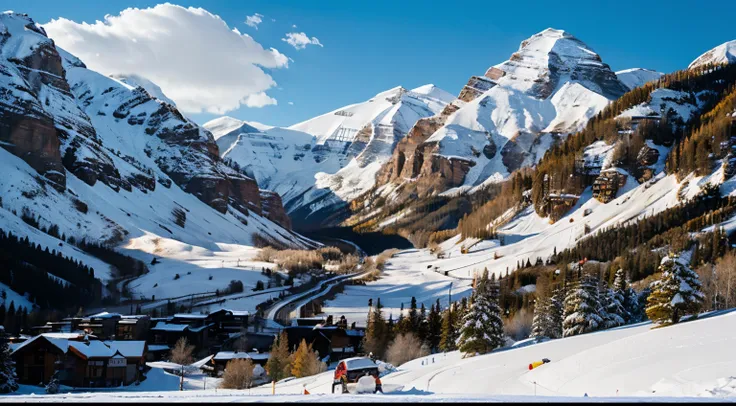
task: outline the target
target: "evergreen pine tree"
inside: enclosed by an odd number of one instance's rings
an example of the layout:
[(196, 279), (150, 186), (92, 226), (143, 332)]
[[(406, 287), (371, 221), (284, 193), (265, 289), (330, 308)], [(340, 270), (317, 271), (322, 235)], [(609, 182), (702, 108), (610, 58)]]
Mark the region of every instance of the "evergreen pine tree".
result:
[(622, 305), (622, 313), (620, 314), (623, 319), (625, 324), (632, 322), (632, 311), (634, 311), (636, 302), (631, 300), (636, 299), (636, 295), (626, 279), (623, 269), (619, 268), (616, 272), (613, 284), (613, 289), (616, 297)]
[(566, 337), (591, 332), (600, 328), (604, 321), (599, 314), (600, 304), (598, 292), (598, 282), (596, 277), (592, 275), (586, 274), (581, 277), (579, 281), (569, 288), (567, 296), (565, 297), (564, 306), (563, 337)]
[(603, 320), (603, 324), (602, 328), (611, 328), (623, 325), (625, 323), (622, 316), (624, 312), (623, 306), (621, 303), (621, 299), (614, 290), (608, 287), (602, 280), (601, 283), (599, 294), (601, 306), (599, 313)]
[(453, 304), (448, 309), (443, 312), (442, 317), (442, 322), (440, 342), (439, 346), (442, 351), (453, 351), (456, 349), (457, 331), (455, 327), (455, 312), (453, 309)]
[(418, 329), (420, 320), (417, 305), (417, 301), (415, 297), (412, 297), (410, 306), (409, 315), (409, 320), (411, 324), (411, 332), (416, 334)]
[(473, 293), (473, 299), (469, 309), (464, 318), (463, 327), (460, 332), (460, 337), (457, 343), (460, 350), (465, 354), (486, 353), (503, 345), (503, 325), (498, 304), (499, 290), (495, 280), (490, 281), (486, 270)]
[(419, 340), (423, 343), (427, 343), (429, 336), (429, 324), (428, 324), (426, 308), (422, 302), (420, 309), (419, 316), (419, 323), (418, 328), (415, 334)]
[(442, 328), (442, 318), (440, 314), (440, 306), (439, 299), (437, 299), (436, 305), (432, 305), (428, 317), (428, 327), (429, 331), (428, 338), (428, 343), (432, 352), (438, 351), (441, 338)]
[(366, 352), (372, 352), (374, 356), (380, 359), (384, 356), (390, 337), (387, 324), (382, 313), (382, 306), (379, 298), (378, 297), (375, 307), (369, 309), (369, 318), (363, 342), (363, 347)]
[(18, 387), (15, 364), (11, 356), (11, 352), (8, 343), (8, 337), (5, 333), (4, 328), (0, 325), (0, 393), (4, 394), (16, 391)]
[(272, 381), (278, 381), (289, 376), (291, 370), (291, 366), (287, 334), (283, 332), (275, 338), (270, 350), (269, 357), (266, 366), (266, 370)]
[(535, 338), (540, 338), (545, 337), (545, 327), (549, 322), (549, 314), (547, 313), (549, 309), (549, 299), (541, 296), (535, 300), (534, 307), (534, 313), (532, 321), (532, 328), (531, 332), (530, 337)]
[(563, 327), (564, 303), (564, 297), (562, 288), (553, 289), (553, 293), (548, 302), (548, 311), (547, 309), (548, 318), (546, 319), (547, 323), (544, 327), (544, 335), (552, 339), (562, 338), (563, 334), (562, 325)]
[(697, 274), (684, 264), (680, 262), (676, 255), (672, 255), (663, 259), (658, 269), (662, 272), (660, 279), (651, 284), (652, 291), (647, 300), (646, 314), (654, 323), (666, 325), (678, 323), (683, 315), (698, 313), (705, 297), (701, 291), (701, 283)]

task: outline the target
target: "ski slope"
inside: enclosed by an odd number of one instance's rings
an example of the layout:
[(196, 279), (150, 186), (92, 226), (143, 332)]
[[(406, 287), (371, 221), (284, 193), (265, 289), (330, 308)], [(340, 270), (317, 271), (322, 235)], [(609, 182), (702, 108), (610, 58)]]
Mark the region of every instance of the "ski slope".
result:
[[(434, 402), (443, 401), (536, 401), (545, 402), (576, 401), (736, 401), (736, 312), (730, 311), (701, 315), (699, 319), (668, 327), (653, 329), (649, 322), (594, 333), (499, 350), (489, 354), (463, 359), (458, 352), (432, 355), (408, 362), (382, 378), (385, 395), (331, 395), (332, 371), (305, 378), (282, 381), (276, 385), (276, 396), (271, 395), (271, 386), (267, 385), (244, 391), (218, 390), (191, 390), (181, 393), (162, 383), (160, 392), (151, 392), (151, 385), (143, 385), (146, 392), (123, 391), (119, 392), (47, 395), (17, 395), (0, 397), (0, 402), (59, 401), (135, 401), (139, 400), (216, 402), (327, 401), (367, 402), (372, 401)], [(547, 357), (552, 361), (529, 372), (527, 364)], [(188, 389), (200, 386), (187, 382)], [(312, 395), (302, 395), (305, 387)]]

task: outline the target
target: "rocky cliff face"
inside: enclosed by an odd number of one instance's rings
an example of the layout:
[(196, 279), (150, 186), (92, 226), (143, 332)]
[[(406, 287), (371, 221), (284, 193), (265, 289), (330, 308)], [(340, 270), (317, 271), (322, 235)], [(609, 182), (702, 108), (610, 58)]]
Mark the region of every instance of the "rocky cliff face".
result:
[(265, 217), (287, 229), (291, 229), (291, 220), (284, 209), (281, 198), (277, 193), (266, 190), (261, 190), (260, 192), (261, 206)]
[[(130, 208), (124, 208), (129, 193), (152, 194), (157, 206), (182, 206), (171, 199), (185, 200), (177, 190), (184, 190), (222, 214), (231, 214), (245, 226), (250, 212), (260, 215), (263, 211), (259, 186), (255, 180), (223, 162), (212, 134), (184, 117), (172, 102), (162, 94), (153, 97), (144, 87), (161, 92), (156, 85), (139, 77), (117, 76), (116, 80), (87, 69), (83, 62), (54, 45), (42, 28), (26, 15), (7, 12), (0, 14), (0, 146), (24, 161), (40, 176), (39, 185), (52, 185), (61, 196), (52, 196), (41, 190), (26, 192), (17, 198), (9, 194), (4, 197), (21, 207), (35, 205), (33, 196), (43, 195), (61, 205), (67, 200), (83, 210), (72, 211), (77, 226), (94, 227), (98, 220), (88, 219), (87, 207), (94, 207), (96, 202), (83, 200), (83, 185), (91, 187), (100, 182), (120, 196), (121, 210), (129, 217), (134, 216)], [(100, 208), (95, 215), (102, 218), (100, 229), (86, 228), (90, 236), (113, 234), (116, 242), (125, 231), (127, 219), (116, 224), (113, 213), (102, 213)], [(280, 218), (280, 200), (271, 197), (267, 205), (272, 217)], [(105, 195), (110, 191), (96, 188), (96, 193)], [(158, 223), (161, 229), (171, 232), (171, 228)], [(136, 218), (143, 218), (147, 214), (135, 213)], [(201, 212), (197, 216), (208, 218), (209, 214)], [(104, 227), (115, 228), (114, 232), (105, 231)], [(268, 227), (258, 220), (258, 227)], [(165, 216), (148, 213), (159, 219)], [(149, 204), (150, 209), (156, 211), (154, 204)]]
[(350, 222), (376, 209), (370, 203), (388, 201), (395, 206), (410, 200), (438, 194), (450, 189), (467, 190), (485, 183), (502, 180), (516, 169), (534, 164), (552, 144), (562, 137), (583, 127), (589, 119), (609, 103), (629, 90), (592, 49), (565, 31), (547, 29), (522, 42), (518, 50), (506, 61), (491, 67), (481, 76), (473, 76), (459, 93), (459, 99), (438, 115), (418, 120), (405, 139), (398, 143), (391, 159), (378, 172), (376, 186), (350, 206), (360, 211)]
[(277, 192), (281, 197), (296, 226), (303, 228), (339, 223), (343, 217), (343, 210), (348, 202), (373, 186), (376, 180), (376, 173), (391, 156), (394, 150), (417, 120), (439, 113), (454, 97), (431, 84), (410, 90), (399, 87), (382, 92), (365, 102), (348, 106), (295, 125), (287, 129), (274, 127), (258, 129), (244, 122), (225, 117), (214, 120), (204, 125), (215, 134), (223, 158), (233, 161), (256, 179), (261, 187)]

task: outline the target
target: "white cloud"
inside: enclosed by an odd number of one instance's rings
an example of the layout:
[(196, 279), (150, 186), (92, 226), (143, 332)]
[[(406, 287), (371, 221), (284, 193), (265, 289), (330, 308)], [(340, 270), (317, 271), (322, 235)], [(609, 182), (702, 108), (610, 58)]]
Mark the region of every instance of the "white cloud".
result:
[(263, 69), (287, 68), (289, 59), (274, 48), (266, 49), (251, 37), (231, 28), (219, 17), (201, 8), (186, 8), (168, 3), (145, 9), (128, 8), (116, 16), (107, 15), (104, 20), (93, 24), (79, 23), (62, 18), (46, 23), (44, 28), (57, 45), (82, 59), (89, 68), (106, 75), (117, 74), (137, 74), (152, 81), (186, 113), (198, 113), (204, 111), (222, 115), (241, 106), (258, 107), (277, 103), (264, 92), (277, 84)]
[(256, 29), (257, 30), (258, 29), (258, 25), (263, 22), (262, 21), (263, 15), (258, 13), (255, 13), (254, 15), (246, 17), (245, 24)]
[(287, 33), (286, 38), (282, 38), (282, 41), (286, 42), (291, 45), (297, 50), (304, 49), (308, 45), (317, 45), (323, 47), (319, 40), (315, 37), (309, 38), (304, 32), (298, 33)]
[(243, 100), (243, 104), (244, 104), (248, 107), (253, 107), (258, 108), (263, 107), (269, 105), (277, 105), (277, 100), (269, 96), (263, 92), (258, 93), (249, 95)]
[(292, 28), (297, 28), (297, 26), (298, 25), (294, 24), (293, 23)]
[(287, 103), (290, 105), (294, 105), (294, 102), (290, 101)]

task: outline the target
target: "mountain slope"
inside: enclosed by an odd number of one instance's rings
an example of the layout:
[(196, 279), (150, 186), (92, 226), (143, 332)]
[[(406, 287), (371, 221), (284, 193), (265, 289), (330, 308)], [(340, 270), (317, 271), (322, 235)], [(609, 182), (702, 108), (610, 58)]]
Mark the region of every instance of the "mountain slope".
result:
[[(269, 201), (265, 211), (258, 184), (251, 178), (229, 167), (220, 159), (217, 145), (209, 132), (182, 116), (175, 106), (152, 96), (144, 89), (91, 71), (77, 58), (56, 47), (41, 28), (26, 15), (7, 12), (0, 14), (0, 135), (0, 162), (4, 176), (0, 180), (3, 214), (0, 218), (0, 228), (45, 244), (46, 237), (38, 238), (38, 231), (19, 217), (33, 218), (44, 230), (56, 225), (64, 236), (113, 245), (142, 236), (159, 236), (188, 244), (219, 250), (219, 243), (253, 246), (257, 235), (283, 244), (302, 247), (315, 244), (261, 216), (267, 212), (277, 212), (276, 201)], [(99, 264), (99, 277), (114, 277)], [(69, 255), (87, 261), (70, 249)], [(154, 84), (145, 81), (146, 86), (156, 89)]]
[(280, 194), (289, 213), (304, 226), (329, 221), (329, 216), (336, 214), (335, 209), (344, 208), (346, 202), (372, 187), (375, 182), (375, 174), (382, 164), (388, 160), (397, 142), (401, 140), (418, 119), (431, 116), (442, 110), (454, 97), (432, 85), (427, 85), (411, 90), (398, 87), (378, 94), (368, 101), (347, 106), (287, 128), (258, 128), (231, 118), (219, 118), (203, 125), (214, 133), (224, 159), (232, 159), (263, 186)]
[(418, 121), (407, 137), (399, 143), (390, 161), (380, 169), (376, 189), (355, 202), (353, 206), (374, 209), (375, 202), (386, 199), (396, 206), (416, 197), (433, 196), (453, 188), (461, 190), (505, 179), (514, 170), (535, 164), (550, 146), (567, 135), (580, 129), (612, 100), (624, 94), (628, 89), (592, 49), (567, 32), (549, 28), (522, 42), (517, 52), (508, 60), (489, 68), (483, 77), (473, 76), (462, 90), (457, 101), (450, 105), (439, 115)]
[(690, 69), (709, 64), (729, 64), (736, 63), (736, 40), (732, 40), (724, 43), (706, 52), (694, 60), (688, 67)]
[(619, 80), (631, 90), (648, 82), (658, 80), (664, 73), (641, 68), (633, 68), (615, 72)]

